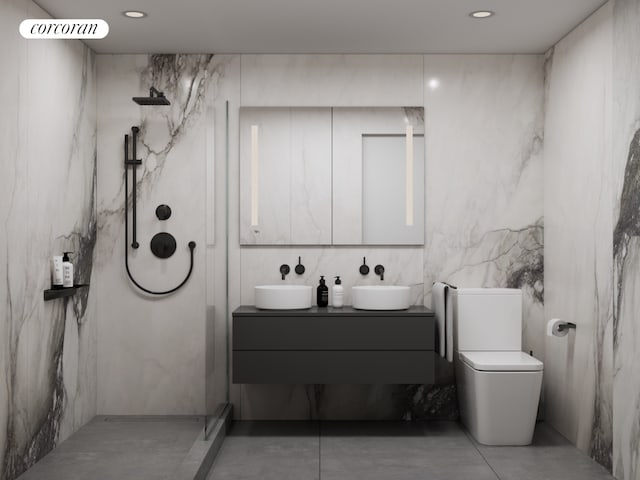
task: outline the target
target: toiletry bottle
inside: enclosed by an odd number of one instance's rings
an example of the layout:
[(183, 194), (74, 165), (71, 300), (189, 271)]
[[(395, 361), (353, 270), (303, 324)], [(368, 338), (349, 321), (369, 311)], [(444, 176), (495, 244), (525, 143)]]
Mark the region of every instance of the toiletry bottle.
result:
[(344, 303), (344, 288), (342, 287), (342, 283), (339, 276), (335, 276), (335, 284), (332, 288), (332, 305), (335, 307), (342, 307)]
[(74, 267), (69, 258), (69, 254), (74, 252), (64, 252), (62, 267), (63, 271), (63, 287), (66, 288), (73, 287)]
[(59, 289), (63, 288), (63, 256), (57, 255), (52, 257), (51, 274), (51, 283), (53, 289)]
[(328, 288), (324, 279), (324, 276), (321, 276), (319, 285), (317, 288), (317, 303), (318, 307), (328, 307)]

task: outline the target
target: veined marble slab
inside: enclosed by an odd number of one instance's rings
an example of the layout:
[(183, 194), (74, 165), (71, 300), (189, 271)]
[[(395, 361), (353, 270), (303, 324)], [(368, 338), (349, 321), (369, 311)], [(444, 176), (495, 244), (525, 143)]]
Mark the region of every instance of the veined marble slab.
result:
[(49, 18), (47, 14), (31, 2), (7, 0), (0, 4), (0, 41), (4, 47), (0, 59), (4, 68), (0, 91), (4, 106), (0, 118), (0, 155), (3, 173), (3, 187), (0, 191), (2, 231), (0, 238), (3, 272), (0, 276), (0, 302), (3, 306), (4, 320), (0, 329), (0, 369), (3, 380), (0, 385), (0, 479), (13, 480), (96, 414), (96, 342), (95, 291), (83, 288), (73, 298), (43, 302), (42, 291), (50, 287), (50, 258), (65, 251), (73, 251), (76, 283), (91, 283), (96, 232), (96, 88), (95, 55), (80, 42), (32, 42), (20, 38), (16, 27), (23, 18)]
[(612, 19), (612, 3), (601, 9), (560, 42), (547, 56), (547, 87), (545, 137), (545, 319), (559, 318), (578, 324), (577, 329), (565, 338), (545, 338), (545, 384), (546, 418), (555, 428), (600, 463), (611, 469), (613, 422), (613, 377), (612, 228), (613, 191), (611, 177)]
[(640, 2), (633, 0), (618, 0), (614, 3), (613, 72), (613, 186), (615, 194), (613, 213), (614, 226), (613, 231), (613, 307), (614, 311), (613, 324), (614, 371), (613, 392), (613, 474), (621, 480), (635, 480), (640, 477), (640, 371), (638, 359), (640, 355), (640, 330), (638, 326), (638, 314), (640, 308), (640, 223), (638, 219), (640, 200), (640, 184), (638, 180), (640, 171), (640, 97), (638, 90), (640, 79)]

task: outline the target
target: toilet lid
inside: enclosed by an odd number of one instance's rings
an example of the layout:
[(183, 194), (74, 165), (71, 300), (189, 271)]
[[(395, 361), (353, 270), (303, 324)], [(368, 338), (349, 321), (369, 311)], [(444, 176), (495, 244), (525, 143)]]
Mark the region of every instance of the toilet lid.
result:
[(459, 352), (460, 357), (463, 361), (476, 370), (485, 371), (538, 371), (543, 370), (543, 363), (535, 358), (520, 351), (505, 351), (475, 352)]

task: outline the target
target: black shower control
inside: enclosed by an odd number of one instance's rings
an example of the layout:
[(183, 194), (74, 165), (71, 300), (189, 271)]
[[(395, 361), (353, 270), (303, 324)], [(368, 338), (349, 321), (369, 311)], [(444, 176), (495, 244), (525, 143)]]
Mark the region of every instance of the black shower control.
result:
[(162, 232), (157, 234), (152, 238), (150, 246), (153, 253), (156, 257), (163, 259), (169, 258), (175, 253), (176, 249), (176, 242), (174, 236), (166, 232)]
[(156, 208), (155, 212), (156, 216), (160, 221), (164, 221), (170, 218), (172, 213), (172, 212), (171, 208), (167, 205), (165, 204), (161, 204)]
[[(189, 269), (181, 283), (174, 287), (166, 290), (156, 291), (146, 288), (136, 281), (129, 266), (129, 215), (128, 210), (129, 200), (129, 167), (132, 167), (132, 182), (134, 186), (132, 190), (132, 248), (137, 249), (139, 245), (136, 234), (137, 226), (137, 189), (136, 166), (141, 164), (141, 160), (136, 159), (136, 151), (137, 137), (140, 131), (140, 127), (134, 126), (130, 129), (132, 133), (131, 143), (128, 135), (124, 135), (125, 194), (124, 206), (125, 228), (125, 268), (128, 278), (135, 287), (150, 295), (168, 295), (177, 291), (185, 285), (191, 276), (194, 268), (194, 251), (197, 244), (193, 241), (188, 242), (190, 260)], [(151, 240), (151, 250), (158, 258), (169, 258), (176, 250), (175, 238), (167, 233), (159, 233)], [(159, 212), (168, 219), (171, 213), (167, 205), (168, 211), (160, 212), (156, 209), (156, 215), (160, 218)], [(157, 94), (162, 98), (166, 105), (171, 104), (159, 93)]]
[(383, 265), (377, 264), (379, 265), (376, 265), (374, 270), (375, 274), (379, 275), (380, 276), (380, 280), (384, 280), (384, 275), (385, 269)]
[(301, 257), (299, 257), (298, 264), (295, 268), (295, 273), (299, 275), (301, 275), (305, 273), (305, 269), (304, 265), (301, 264)]
[(363, 257), (363, 265), (360, 266), (359, 271), (361, 275), (368, 275), (370, 271), (369, 265), (368, 267), (366, 264), (366, 257)]
[(284, 264), (280, 266), (280, 271), (282, 278), (282, 280), (285, 280), (286, 275), (290, 273), (290, 269), (289, 265), (285, 264)]

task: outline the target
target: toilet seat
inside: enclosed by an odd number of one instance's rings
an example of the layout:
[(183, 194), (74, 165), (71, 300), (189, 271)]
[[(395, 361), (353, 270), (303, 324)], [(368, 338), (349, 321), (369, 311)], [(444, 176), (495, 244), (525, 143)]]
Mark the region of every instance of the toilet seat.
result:
[(466, 352), (459, 352), (460, 359), (466, 364), (475, 370), (493, 372), (514, 372), (537, 371), (543, 370), (543, 363), (535, 358), (520, 351), (470, 351)]

